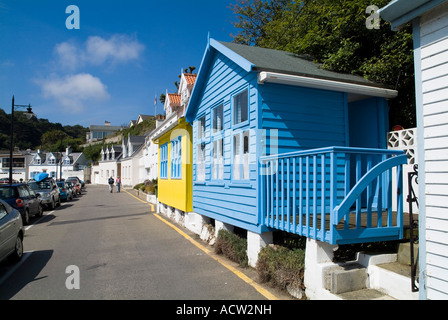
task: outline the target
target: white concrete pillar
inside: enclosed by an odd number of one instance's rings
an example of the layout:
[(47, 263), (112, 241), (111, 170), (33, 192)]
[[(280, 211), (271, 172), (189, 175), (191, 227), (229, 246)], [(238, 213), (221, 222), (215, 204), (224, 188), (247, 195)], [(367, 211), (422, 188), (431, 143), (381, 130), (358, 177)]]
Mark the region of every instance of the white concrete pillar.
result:
[(234, 228), (234, 226), (217, 220), (215, 220), (215, 236), (218, 237), (218, 234), (219, 230), (223, 230), (221, 229), (231, 232), (233, 232)]
[(203, 226), (210, 223), (210, 218), (201, 215), (193, 212), (189, 212), (185, 214), (185, 227), (195, 233), (199, 235), (201, 234)]
[(304, 279), (307, 297), (312, 300), (317, 299), (331, 299), (333, 295), (327, 295), (328, 291), (325, 288), (325, 281), (324, 277), (325, 269), (335, 265), (332, 261), (334, 256), (334, 252), (339, 247), (336, 245), (331, 245), (325, 242), (322, 242), (308, 238), (306, 243), (305, 264), (305, 270)]
[(248, 264), (253, 267), (255, 267), (258, 260), (258, 255), (262, 248), (272, 243), (273, 243), (273, 232), (268, 232), (260, 234), (249, 231), (247, 231), (247, 246)]

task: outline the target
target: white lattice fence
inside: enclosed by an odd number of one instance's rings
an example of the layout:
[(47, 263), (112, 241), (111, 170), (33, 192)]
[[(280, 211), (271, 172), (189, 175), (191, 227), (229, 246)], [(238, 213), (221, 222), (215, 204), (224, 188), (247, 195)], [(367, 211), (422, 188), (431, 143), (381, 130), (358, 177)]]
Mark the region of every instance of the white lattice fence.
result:
[(408, 129), (397, 131), (393, 131), (388, 134), (388, 149), (395, 150), (401, 150), (405, 151), (408, 156), (408, 161), (409, 165), (413, 165), (418, 163), (417, 154), (418, 141), (417, 140), (417, 128)]
[[(388, 132), (388, 149), (393, 150), (402, 150), (407, 154), (408, 158), (408, 164), (403, 166), (403, 184), (404, 206), (404, 212), (409, 212), (409, 205), (406, 199), (409, 193), (408, 188), (408, 173), (414, 171), (414, 165), (418, 164), (418, 149), (417, 128), (412, 128), (403, 130)], [(414, 189), (417, 195), (418, 193), (418, 184), (413, 183)], [(414, 204), (413, 209), (413, 213), (418, 213), (418, 208), (416, 204)], [(393, 180), (394, 186), (396, 182), (396, 178), (394, 175)], [(393, 203), (394, 209), (396, 209), (396, 203)]]

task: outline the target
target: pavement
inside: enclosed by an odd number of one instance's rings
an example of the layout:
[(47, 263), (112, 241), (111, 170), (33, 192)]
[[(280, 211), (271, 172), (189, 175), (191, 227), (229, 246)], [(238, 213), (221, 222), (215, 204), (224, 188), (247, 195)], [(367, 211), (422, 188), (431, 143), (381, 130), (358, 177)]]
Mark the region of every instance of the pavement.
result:
[(199, 238), (155, 213), (148, 203), (131, 195), (132, 192), (108, 193), (108, 186), (95, 186), (89, 185), (85, 194), (71, 202), (67, 202), (53, 212), (46, 211), (44, 217), (33, 220), (31, 225), (27, 227), (24, 243), (25, 255), (20, 264), (0, 263), (0, 299), (7, 300), (163, 300), (251, 300), (266, 301), (270, 299), (292, 300), (289, 296), (258, 283), (255, 270), (248, 268), (240, 268), (233, 263), (213, 253), (213, 248), (202, 242)]

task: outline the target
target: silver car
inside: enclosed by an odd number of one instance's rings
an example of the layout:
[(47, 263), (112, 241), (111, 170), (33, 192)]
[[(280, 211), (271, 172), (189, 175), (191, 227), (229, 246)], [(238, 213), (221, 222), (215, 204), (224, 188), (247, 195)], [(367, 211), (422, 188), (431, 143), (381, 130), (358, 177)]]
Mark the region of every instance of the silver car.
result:
[(42, 205), (51, 210), (54, 210), (57, 205), (58, 208), (61, 204), (61, 200), (60, 195), (59, 188), (53, 178), (47, 178), (38, 182), (33, 179), (29, 180), (28, 184), (32, 190), (40, 195), (41, 203)]
[(19, 261), (23, 255), (23, 241), (24, 233), (22, 220), (20, 212), (10, 206), (2, 200), (0, 200), (0, 261), (4, 260), (5, 258), (10, 257), (15, 261)]

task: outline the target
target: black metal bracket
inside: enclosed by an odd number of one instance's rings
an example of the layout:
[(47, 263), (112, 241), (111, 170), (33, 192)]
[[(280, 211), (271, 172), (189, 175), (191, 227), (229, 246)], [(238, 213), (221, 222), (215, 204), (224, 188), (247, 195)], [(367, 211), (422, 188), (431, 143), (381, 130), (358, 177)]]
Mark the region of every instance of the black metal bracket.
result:
[(416, 273), (417, 269), (418, 261), (418, 253), (416, 258), (414, 256), (414, 236), (413, 232), (415, 227), (419, 227), (415, 220), (414, 222), (413, 215), (413, 204), (416, 203), (419, 207), (418, 199), (413, 186), (413, 182), (418, 183), (418, 164), (413, 166), (414, 171), (408, 173), (408, 194), (407, 201), (409, 204), (409, 213), (410, 235), (410, 248), (411, 270), (411, 288), (412, 292), (418, 292), (419, 290), (417, 285), (418, 281)]

